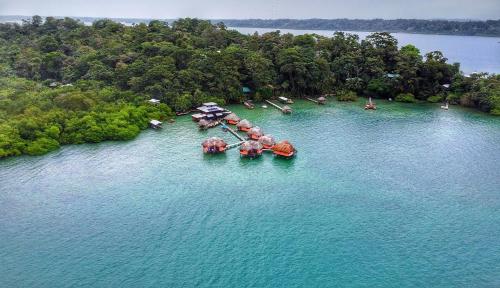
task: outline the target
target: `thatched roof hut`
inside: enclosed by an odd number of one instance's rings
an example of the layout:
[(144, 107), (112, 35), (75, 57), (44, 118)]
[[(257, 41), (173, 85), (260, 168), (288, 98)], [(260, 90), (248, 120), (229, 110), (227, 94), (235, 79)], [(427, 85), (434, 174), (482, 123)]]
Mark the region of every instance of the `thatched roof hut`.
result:
[(259, 138), (258, 142), (262, 144), (264, 149), (270, 149), (277, 143), (272, 135), (264, 135)]
[(224, 152), (227, 146), (227, 144), (223, 139), (216, 137), (212, 137), (202, 142), (202, 146), (205, 153), (219, 153)]
[(238, 129), (242, 131), (246, 131), (250, 130), (253, 126), (249, 120), (243, 119), (236, 125)]
[(232, 125), (239, 123), (241, 119), (242, 118), (240, 118), (234, 113), (232, 113), (223, 118), (225, 119), (224, 120), (229, 124), (234, 124)]
[(273, 149), (274, 154), (281, 156), (290, 157), (294, 155), (296, 151), (296, 150), (290, 142), (286, 141), (283, 141), (273, 146), (272, 151)]
[(248, 130), (247, 134), (249, 138), (253, 140), (258, 140), (261, 136), (265, 135), (261, 127), (256, 126)]

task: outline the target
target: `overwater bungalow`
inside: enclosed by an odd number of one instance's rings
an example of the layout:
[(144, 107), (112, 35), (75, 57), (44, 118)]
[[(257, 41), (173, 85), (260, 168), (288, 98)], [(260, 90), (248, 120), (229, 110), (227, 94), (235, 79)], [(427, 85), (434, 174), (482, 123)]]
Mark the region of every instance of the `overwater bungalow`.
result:
[(232, 114), (228, 114), (224, 119), (225, 120), (227, 124), (234, 125), (238, 124), (241, 120), (235, 113), (230, 113)]
[(236, 126), (239, 131), (248, 132), (253, 126), (250, 121), (244, 119), (240, 121)]
[(269, 134), (268, 135), (264, 135), (259, 138), (258, 142), (261, 143), (264, 149), (272, 149), (276, 142), (273, 136)]
[(373, 104), (371, 97), (369, 97), (369, 101), (368, 102), (365, 106), (364, 109), (367, 110), (376, 110), (376, 106), (374, 102)]
[(261, 128), (257, 126), (250, 128), (247, 132), (248, 138), (252, 140), (257, 140), (264, 135), (262, 128)]
[(194, 121), (200, 121), (201, 119), (210, 120), (208, 121), (221, 119), (223, 118), (227, 115), (231, 113), (231, 112), (223, 108), (218, 106), (216, 103), (212, 102), (208, 102), (206, 103), (202, 103), (204, 104), (196, 109), (199, 113), (192, 115), (193, 122)]
[(262, 155), (263, 150), (262, 146), (259, 142), (255, 141), (246, 141), (241, 144), (240, 149), (240, 157), (256, 158)]
[(228, 146), (226, 142), (220, 138), (216, 137), (212, 137), (202, 142), (203, 152), (209, 154), (216, 154), (225, 152), (227, 147)]
[(283, 141), (277, 144), (276, 144), (272, 147), (273, 153), (277, 156), (288, 158), (294, 157), (295, 156), (297, 152), (296, 150), (290, 142), (286, 141)]
[(198, 123), (198, 127), (202, 130), (204, 130), (215, 127), (220, 124), (222, 123), (222, 119), (215, 119), (209, 120), (205, 119), (201, 119)]
[(158, 129), (162, 128), (162, 122), (154, 119), (149, 122), (150, 127), (154, 129)]

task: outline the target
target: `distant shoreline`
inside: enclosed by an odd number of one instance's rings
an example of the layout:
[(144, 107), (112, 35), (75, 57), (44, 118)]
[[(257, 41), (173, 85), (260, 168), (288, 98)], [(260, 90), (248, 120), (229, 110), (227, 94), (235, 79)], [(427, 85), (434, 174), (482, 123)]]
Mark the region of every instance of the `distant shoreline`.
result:
[[(492, 37), (500, 37), (500, 20), (450, 20), (400, 19), (391, 19), (389, 20), (377, 19), (268, 19), (205, 19), (215, 24), (222, 21), (228, 27), (240, 28), (273, 29), (314, 30), (337, 31), (370, 32), (381, 32), (414, 34), (435, 35), (469, 36)], [(108, 19), (130, 25), (142, 23), (148, 23), (153, 20), (159, 20), (171, 23), (178, 19), (131, 18), (99, 17), (86, 17), (54, 16), (58, 18), (70, 17), (88, 23), (101, 19)], [(11, 22), (19, 22), (25, 19), (30, 19), (32, 16), (18, 15), (0, 15), (0, 23)]]

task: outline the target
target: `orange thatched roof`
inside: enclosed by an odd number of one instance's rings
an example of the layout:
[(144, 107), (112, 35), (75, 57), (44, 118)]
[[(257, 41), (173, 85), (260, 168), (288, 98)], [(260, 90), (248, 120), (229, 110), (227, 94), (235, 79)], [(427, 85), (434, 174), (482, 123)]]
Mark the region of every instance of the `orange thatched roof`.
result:
[(278, 152), (289, 154), (295, 151), (295, 149), (291, 143), (287, 141), (283, 141), (273, 146), (273, 151)]

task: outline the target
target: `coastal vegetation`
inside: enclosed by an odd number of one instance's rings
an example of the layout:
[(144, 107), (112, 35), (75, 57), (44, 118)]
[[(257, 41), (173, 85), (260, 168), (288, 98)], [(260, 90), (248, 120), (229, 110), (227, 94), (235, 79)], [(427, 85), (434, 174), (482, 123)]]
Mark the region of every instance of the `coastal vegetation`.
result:
[[(437, 51), (422, 55), (416, 47), (409, 45), (398, 49), (397, 40), (388, 33), (374, 33), (361, 41), (358, 36), (339, 32), (330, 38), (312, 34), (296, 36), (274, 32), (264, 34), (244, 35), (236, 31), (227, 29), (223, 23), (214, 24), (198, 19), (181, 19), (169, 24), (159, 21), (128, 26), (109, 20), (98, 20), (89, 26), (71, 18), (58, 19), (35, 16), (22, 24), (0, 24), (0, 157), (24, 154), (36, 155), (45, 153), (65, 144), (131, 139), (147, 126), (150, 119), (171, 119), (173, 112), (187, 111), (203, 102), (239, 103), (247, 97), (257, 101), (280, 95), (291, 95), (295, 97), (329, 94), (337, 95), (339, 100), (353, 101), (359, 96), (390, 98), (407, 102), (420, 101), (446, 101), (476, 108), (500, 116), (500, 77), (495, 75), (477, 74), (466, 77), (460, 73), (459, 64), (449, 64), (443, 54)], [(159, 99), (162, 104), (154, 105), (146, 102), (152, 98)]]

